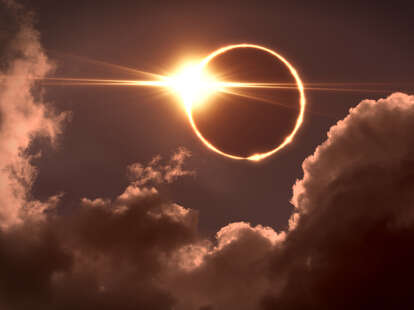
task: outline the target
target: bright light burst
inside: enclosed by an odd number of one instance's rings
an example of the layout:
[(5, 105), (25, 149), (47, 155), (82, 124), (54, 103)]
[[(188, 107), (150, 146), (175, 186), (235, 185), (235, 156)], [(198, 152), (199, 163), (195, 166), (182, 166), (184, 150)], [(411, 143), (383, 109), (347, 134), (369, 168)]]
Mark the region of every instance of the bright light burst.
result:
[(185, 66), (174, 75), (167, 79), (168, 86), (176, 93), (179, 95), (187, 110), (191, 110), (194, 105), (205, 102), (211, 94), (220, 90), (220, 83), (211, 75), (207, 73), (207, 72), (200, 63), (194, 63)]
[[(203, 59), (197, 67), (196, 73), (200, 75), (199, 71), (205, 70), (208, 66), (209, 62), (213, 60), (214, 58), (231, 50), (241, 48), (248, 48), (260, 50), (269, 54), (282, 63), (288, 68), (296, 83), (295, 87), (298, 91), (300, 96), (299, 103), (299, 113), (294, 127), (288, 136), (284, 139), (282, 143), (276, 146), (270, 151), (262, 153), (251, 154), (250, 156), (244, 157), (224, 152), (215, 146), (203, 136), (197, 127), (192, 115), (192, 111), (193, 101), (186, 102), (184, 99), (184, 103), (186, 106), (190, 123), (195, 133), (204, 144), (206, 146), (217, 153), (229, 158), (239, 160), (244, 160), (259, 161), (274, 154), (293, 141), (293, 139), (301, 125), (303, 121), (306, 102), (303, 84), (295, 68), (283, 57), (274, 51), (262, 46), (251, 44), (237, 44), (235, 45), (231, 45), (218, 49)], [(221, 81), (216, 81), (214, 84), (217, 90), (218, 89), (225, 92), (235, 93), (230, 91), (226, 91), (227, 88), (284, 88), (288, 85), (284, 85), (276, 83), (245, 83)], [(203, 88), (203, 83), (197, 86)], [(199, 81), (200, 79), (195, 78), (195, 81)]]
[[(107, 79), (65, 78), (54, 77), (50, 78), (42, 78), (42, 83), (53, 85), (124, 86), (154, 87), (164, 89), (177, 95), (184, 106), (190, 123), (195, 133), (205, 146), (219, 154), (232, 159), (243, 160), (259, 161), (274, 154), (292, 142), (303, 121), (306, 103), (303, 84), (295, 68), (283, 57), (274, 51), (262, 46), (251, 44), (237, 44), (226, 46), (215, 51), (200, 61), (192, 63), (183, 67), (174, 74), (166, 76), (142, 71), (89, 59), (83, 57), (81, 59), (94, 63), (130, 73), (149, 76), (150, 80), (113, 80)], [(253, 154), (247, 157), (242, 157), (224, 152), (213, 145), (204, 137), (198, 129), (193, 118), (192, 113), (194, 107), (207, 101), (213, 93), (221, 92), (249, 98), (261, 102), (283, 105), (284, 104), (244, 92), (240, 89), (253, 89), (251, 88), (272, 89), (290, 89), (299, 91), (298, 116), (294, 128), (281, 144), (266, 153)], [(208, 72), (208, 63), (216, 57), (231, 50), (240, 48), (248, 48), (257, 49), (269, 54), (287, 67), (294, 78), (296, 83), (264, 83), (250, 82), (224, 81), (214, 76)], [(395, 91), (395, 83), (331, 83), (307, 83), (306, 90), (337, 92), (382, 92), (386, 93)], [(381, 86), (381, 89), (371, 89), (375, 86)], [(6, 78), (0, 77), (0, 84)], [(394, 89), (384, 89), (385, 85)], [(412, 87), (413, 82), (406, 85)]]
[[(175, 74), (168, 76), (156, 75), (156, 74), (115, 66), (125, 70), (148, 75), (154, 77), (156, 80), (116, 80), (94, 79), (58, 78), (46, 78), (46, 82), (51, 84), (66, 85), (90, 85), (103, 86), (107, 85), (120, 86), (131, 86), (158, 87), (166, 89), (178, 95), (185, 107), (191, 125), (195, 133), (206, 146), (217, 153), (232, 159), (258, 161), (270, 156), (277, 152), (292, 141), (303, 121), (306, 102), (304, 92), (304, 86), (295, 69), (286, 59), (274, 51), (262, 46), (251, 44), (237, 44), (224, 47), (217, 50), (198, 62), (185, 66)], [(275, 146), (275, 148), (265, 153), (253, 154), (247, 157), (243, 157), (227, 153), (219, 149), (210, 143), (201, 133), (198, 129), (193, 119), (192, 112), (195, 105), (205, 102), (213, 94), (217, 92), (229, 93), (246, 97), (242, 92), (235, 91), (239, 88), (291, 89), (297, 90), (300, 96), (297, 121), (293, 129), (280, 145)], [(228, 51), (239, 48), (248, 48), (257, 49), (269, 54), (282, 63), (287, 67), (295, 80), (295, 83), (265, 83), (249, 82), (223, 81), (216, 78), (208, 72), (208, 63), (216, 57)], [(261, 99), (256, 97), (246, 96), (250, 98)]]

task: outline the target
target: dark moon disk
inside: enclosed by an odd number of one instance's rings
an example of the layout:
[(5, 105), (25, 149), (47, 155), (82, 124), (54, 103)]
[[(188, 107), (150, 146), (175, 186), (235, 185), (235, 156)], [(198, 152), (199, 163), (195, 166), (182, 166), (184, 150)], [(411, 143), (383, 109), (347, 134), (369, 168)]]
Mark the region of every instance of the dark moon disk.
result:
[(274, 56), (264, 51), (252, 48), (235, 48), (215, 57), (208, 63), (207, 70), (221, 80), (226, 81), (266, 83), (281, 83), (281, 88), (264, 89), (260, 88), (234, 88), (228, 90), (238, 94), (219, 93), (214, 95), (201, 105), (193, 107), (192, 113), (194, 121), (200, 133), (212, 144), (223, 152), (242, 157), (248, 157), (254, 154), (263, 153), (270, 151), (282, 143), (295, 127), (300, 108), (300, 96), (295, 79), (287, 66)]

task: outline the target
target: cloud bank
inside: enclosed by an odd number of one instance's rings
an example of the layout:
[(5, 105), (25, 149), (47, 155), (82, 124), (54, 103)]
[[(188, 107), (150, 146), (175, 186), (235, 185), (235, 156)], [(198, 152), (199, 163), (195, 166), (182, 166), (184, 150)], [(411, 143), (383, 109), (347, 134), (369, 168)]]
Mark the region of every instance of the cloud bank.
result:
[[(36, 169), (31, 163), (32, 156), (28, 150), (33, 140), (40, 135), (46, 137), (53, 143), (60, 132), (65, 115), (56, 115), (42, 100), (33, 78), (44, 77), (52, 68), (40, 45), (38, 34), (27, 17), (20, 20), (20, 28), (10, 46), (11, 56), (1, 74), (0, 93), (0, 225), (0, 309), (171, 309), (188, 310), (239, 309), (324, 309), (409, 308), (414, 305), (411, 289), (414, 276), (412, 244), (414, 240), (414, 137), (414, 97), (399, 92), (380, 100), (364, 100), (351, 110), (348, 116), (330, 129), (326, 140), (303, 163), (304, 177), (296, 182), (291, 202), (294, 207), (288, 231), (276, 232), (272, 228), (259, 225), (254, 227), (245, 222), (231, 223), (219, 230), (213, 239), (201, 237), (197, 229), (198, 212), (163, 199), (156, 186), (195, 173), (184, 168), (185, 160), (192, 154), (181, 148), (167, 162), (157, 156), (146, 165), (136, 163), (128, 167), (129, 185), (116, 199), (82, 199), (78, 208), (63, 216), (59, 212), (59, 195), (45, 202), (33, 201), (30, 196), (31, 185), (36, 175)], [(9, 3), (11, 10), (20, 14), (21, 8)]]
[(379, 101), (365, 100), (351, 110), (348, 116), (330, 129), (327, 140), (318, 147), (313, 155), (303, 162), (304, 177), (296, 183), (292, 200), (296, 212), (291, 219), (289, 232), (281, 250), (274, 253), (270, 265), (270, 273), (274, 284), (283, 283), (280, 289), (268, 294), (262, 304), (265, 309), (286, 308), (290, 309), (309, 308), (321, 309), (378, 308), (392, 308), (413, 306), (410, 290), (414, 269), (411, 263), (414, 253), (410, 245), (414, 240), (413, 194), (414, 184), (413, 138), (414, 96), (397, 93)]

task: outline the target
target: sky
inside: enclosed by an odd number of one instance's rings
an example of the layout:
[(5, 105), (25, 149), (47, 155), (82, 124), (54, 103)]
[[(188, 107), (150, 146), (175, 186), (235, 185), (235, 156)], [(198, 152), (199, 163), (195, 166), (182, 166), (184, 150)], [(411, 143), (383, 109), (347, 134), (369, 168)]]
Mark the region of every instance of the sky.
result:
[[(299, 2), (250, 5), (230, 2), (218, 5), (213, 2), (209, 4), (182, 2), (177, 3), (124, 1), (122, 6), (110, 1), (99, 5), (93, 2), (54, 3), (50, 1), (36, 1), (25, 4), (37, 13), (37, 27), (41, 34), (41, 42), (53, 61), (57, 62), (57, 76), (123, 78), (125, 73), (76, 60), (67, 55), (79, 56), (156, 73), (172, 73), (186, 60), (205, 56), (217, 48), (231, 43), (248, 42), (269, 46), (288, 58), (297, 69), (304, 82), (410, 82), (413, 66), (410, 61), (413, 41), (411, 35), (412, 23), (403, 4), (392, 8), (386, 4), (325, 3), (306, 5)], [(198, 171), (196, 181), (184, 179), (166, 190), (173, 200), (183, 204), (195, 206), (202, 214), (200, 226), (210, 234), (230, 221), (244, 220), (283, 229), (292, 210), (289, 202), (295, 180), (302, 177), (301, 163), (326, 137), (327, 130), (346, 115), (350, 107), (367, 98), (377, 99), (386, 96), (395, 90), (405, 90), (403, 84), (378, 93), (356, 92), (307, 92), (308, 108), (304, 123), (294, 143), (283, 151), (262, 163), (252, 164), (228, 160), (206, 150), (190, 129), (185, 114), (170, 97), (161, 97), (153, 90), (113, 88), (64, 88), (48, 89), (45, 96), (61, 110), (72, 112), (72, 119), (65, 131), (60, 150), (43, 157), (34, 189), (39, 197), (45, 197), (64, 190), (67, 198), (76, 201), (82, 196), (113, 197), (126, 186), (125, 167), (134, 162), (146, 162), (159, 153), (166, 156), (179, 146), (187, 147), (193, 154), (194, 168)], [(261, 185), (252, 187), (252, 180)]]
[[(268, 309), (359, 309), (409, 307), (413, 305), (410, 287), (414, 273), (410, 245), (414, 240), (412, 133), (414, 114), (413, 22), (410, 2), (360, 1), (259, 1), (252, 3), (237, 1), (121, 1), (2, 1), (0, 5), (0, 120), (0, 228), (0, 308), (9, 309)], [(293, 142), (274, 155), (260, 162), (238, 161), (226, 158), (206, 148), (193, 132), (182, 104), (176, 96), (156, 88), (54, 84), (45, 78), (146, 79), (145, 75), (128, 72), (119, 66), (169, 76), (186, 61), (200, 59), (220, 47), (241, 42), (267, 46), (287, 58), (297, 70), (304, 84), (307, 103), (304, 121)], [(271, 90), (264, 95), (292, 106), (261, 104), (251, 100), (217, 96), (193, 113), (203, 133), (223, 149), (243, 155), (256, 150), (267, 149), (284, 137), (295, 120), (298, 94), (294, 91)], [(242, 80), (257, 80), (274, 75), (293, 82), (285, 68), (262, 54), (235, 52), (215, 64)], [(306, 89), (313, 83), (321, 83), (325, 90)], [(335, 83), (346, 83), (335, 90)]]

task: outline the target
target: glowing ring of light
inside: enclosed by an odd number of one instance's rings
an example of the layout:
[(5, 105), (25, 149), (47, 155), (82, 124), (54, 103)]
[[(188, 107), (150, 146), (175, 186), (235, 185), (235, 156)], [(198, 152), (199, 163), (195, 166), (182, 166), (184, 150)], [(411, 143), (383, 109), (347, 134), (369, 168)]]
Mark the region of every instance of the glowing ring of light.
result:
[(200, 132), (194, 121), (192, 113), (192, 104), (187, 105), (187, 112), (190, 123), (194, 131), (200, 140), (210, 149), (221, 155), (232, 159), (258, 161), (270, 156), (276, 153), (292, 141), (303, 121), (306, 102), (303, 84), (295, 68), (283, 57), (271, 49), (259, 45), (251, 44), (236, 44), (232, 45), (226, 46), (215, 51), (202, 60), (201, 67), (205, 68), (213, 58), (230, 50), (240, 48), (252, 48), (264, 51), (274, 56), (285, 64), (294, 78), (296, 82), (300, 95), (300, 110), (294, 128), (281, 144), (268, 152), (255, 154), (245, 157), (229, 154), (219, 149), (210, 143)]

